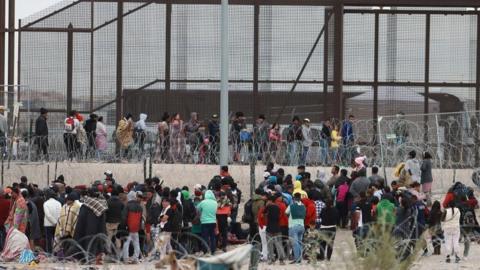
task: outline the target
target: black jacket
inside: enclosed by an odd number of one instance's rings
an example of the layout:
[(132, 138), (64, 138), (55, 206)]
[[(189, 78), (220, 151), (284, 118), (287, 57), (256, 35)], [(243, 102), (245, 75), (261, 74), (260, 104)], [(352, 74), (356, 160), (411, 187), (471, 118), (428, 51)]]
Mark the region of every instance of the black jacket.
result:
[(96, 255), (105, 251), (104, 243), (105, 244), (104, 239), (97, 237), (95, 239), (91, 244), (92, 239), (99, 234), (106, 234), (106, 216), (104, 211), (100, 216), (96, 216), (92, 210), (85, 205), (82, 205), (79, 212), (78, 219), (75, 229), (74, 239), (88, 254)]
[(40, 115), (37, 119), (35, 125), (35, 135), (38, 136), (48, 136), (48, 128), (46, 119), (44, 116)]
[(95, 134), (97, 122), (95, 120), (89, 119), (85, 121), (84, 129), (87, 134)]
[(106, 223), (121, 223), (122, 219), (122, 214), (124, 207), (124, 205), (118, 196), (113, 196), (107, 201), (108, 209), (106, 212)]
[(320, 225), (327, 226), (332, 226), (337, 224), (339, 217), (338, 210), (334, 207), (327, 207), (322, 210), (321, 215), (322, 224)]

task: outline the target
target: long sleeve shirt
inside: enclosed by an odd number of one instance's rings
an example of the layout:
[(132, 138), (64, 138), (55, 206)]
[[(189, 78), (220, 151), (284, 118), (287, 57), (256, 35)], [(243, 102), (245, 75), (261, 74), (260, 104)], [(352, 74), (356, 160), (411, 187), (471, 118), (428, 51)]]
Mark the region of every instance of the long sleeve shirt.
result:
[(44, 220), (44, 226), (47, 227), (55, 227), (59, 220), (62, 207), (60, 202), (52, 198), (51, 198), (45, 202), (43, 206), (45, 215)]

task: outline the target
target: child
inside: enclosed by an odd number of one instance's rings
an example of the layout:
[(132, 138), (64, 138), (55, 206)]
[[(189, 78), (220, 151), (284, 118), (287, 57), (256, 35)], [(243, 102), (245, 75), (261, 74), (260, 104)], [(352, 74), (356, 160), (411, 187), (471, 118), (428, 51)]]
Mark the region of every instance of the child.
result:
[(460, 227), (460, 218), (461, 214), (459, 209), (455, 205), (453, 201), (452, 201), (445, 210), (443, 222), (444, 235), (445, 241), (445, 247), (447, 255), (446, 260), (447, 264), (451, 262), (450, 255), (455, 254), (455, 262), (458, 263), (460, 259), (457, 253), (459, 252)]
[(440, 255), (442, 236), (442, 229), (441, 225), (442, 213), (440, 203), (439, 201), (435, 201), (432, 206), (429, 217), (427, 221), (428, 228), (428, 232), (431, 238), (432, 243), (433, 247), (433, 255)]

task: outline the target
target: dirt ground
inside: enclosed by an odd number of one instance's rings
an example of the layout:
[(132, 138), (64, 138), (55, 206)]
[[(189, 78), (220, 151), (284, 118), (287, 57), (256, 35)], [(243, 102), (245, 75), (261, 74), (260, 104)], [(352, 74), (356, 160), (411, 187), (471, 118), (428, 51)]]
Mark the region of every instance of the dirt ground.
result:
[[(288, 265), (282, 266), (277, 263), (273, 265), (269, 265), (264, 262), (259, 265), (259, 270), (276, 270), (283, 269), (287, 270), (300, 269), (316, 269), (320, 270), (327, 269), (351, 269), (346, 262), (353, 256), (352, 251), (353, 243), (353, 239), (349, 230), (338, 230), (334, 246), (334, 252), (332, 256), (332, 261), (327, 263), (320, 263), (315, 266), (310, 265), (305, 262), (301, 265)], [(461, 260), (460, 263), (445, 263), (445, 255), (435, 256), (420, 257), (414, 263), (411, 270), (429, 270), (433, 269), (438, 270), (467, 269), (480, 269), (480, 245), (472, 242), (469, 256), (467, 260)], [(8, 269), (27, 269), (50, 270), (91, 270), (95, 269), (110, 270), (127, 270), (150, 269), (155, 269), (154, 263), (143, 263), (136, 265), (107, 264), (100, 267), (95, 267), (81, 266), (67, 263), (47, 264), (40, 264), (35, 267), (29, 267), (16, 264), (0, 264)], [(249, 270), (248, 261), (242, 266), (242, 270)], [(461, 242), (460, 247), (460, 252), (463, 256), (463, 245)], [(444, 254), (443, 249), (441, 254)], [(361, 269), (359, 266), (357, 269)]]

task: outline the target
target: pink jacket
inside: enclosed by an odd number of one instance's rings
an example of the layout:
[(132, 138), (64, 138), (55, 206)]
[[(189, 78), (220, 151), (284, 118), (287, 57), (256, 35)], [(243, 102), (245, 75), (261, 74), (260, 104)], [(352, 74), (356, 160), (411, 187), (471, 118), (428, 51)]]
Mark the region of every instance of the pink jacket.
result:
[(347, 183), (345, 181), (345, 183), (339, 186), (337, 190), (337, 194), (336, 201), (339, 202), (344, 202), (346, 198), (346, 196), (349, 190), (349, 187)]

